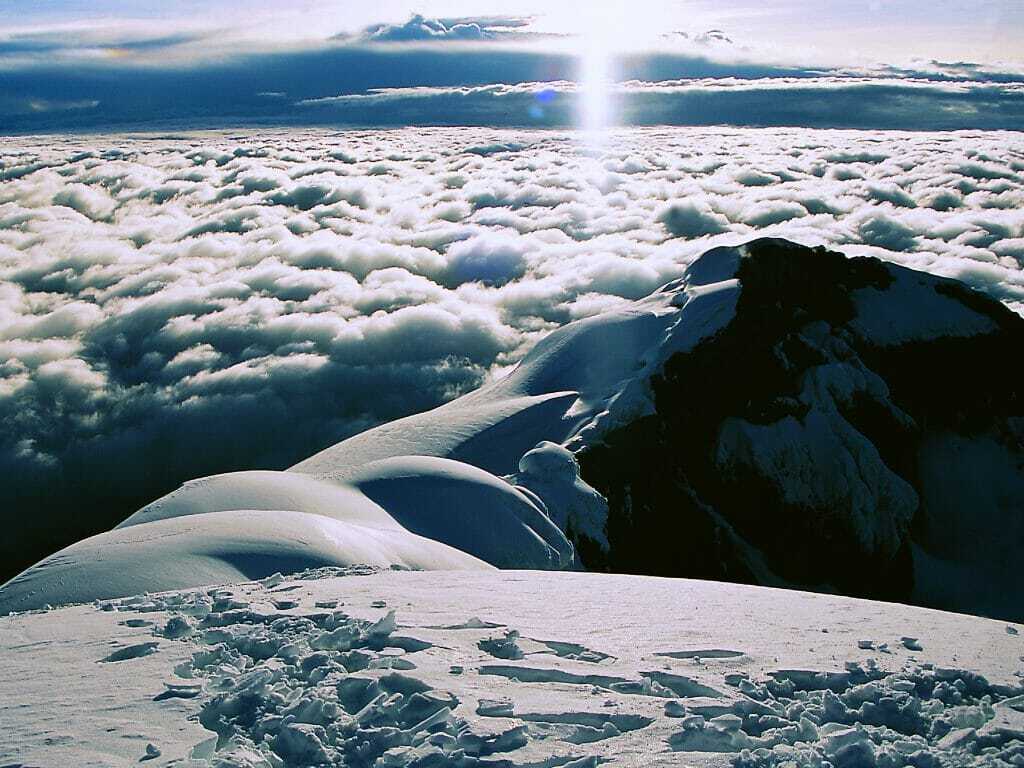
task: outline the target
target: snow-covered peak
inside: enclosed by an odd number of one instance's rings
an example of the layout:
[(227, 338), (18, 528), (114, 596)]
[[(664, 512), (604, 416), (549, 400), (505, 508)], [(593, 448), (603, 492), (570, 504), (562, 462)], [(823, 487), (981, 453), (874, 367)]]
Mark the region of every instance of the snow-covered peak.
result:
[[(290, 470), (320, 476), (343, 477), (363, 464), (389, 457), (412, 454), (455, 458), (500, 474), (514, 472), (520, 457), (543, 440), (579, 446), (582, 432), (594, 439), (603, 430), (650, 412), (652, 406), (648, 382), (670, 355), (691, 348), (729, 324), (740, 290), (731, 272), (738, 258), (737, 249), (716, 249), (697, 260), (682, 278), (642, 299), (561, 327), (540, 340), (508, 374), (457, 400), (426, 413), (418, 414), (377, 427), (336, 444), (295, 465)], [(709, 282), (714, 275), (722, 276), (719, 282)]]
[[(1002, 592), (982, 600), (980, 587), (953, 595), (938, 588), (942, 575), (960, 569), (976, 584), (1024, 585), (1014, 567), (1016, 539), (992, 531), (1024, 531), (1021, 397), (1017, 380), (1005, 375), (1004, 364), (1024, 347), (1024, 321), (994, 301), (954, 282), (879, 262), (770, 238), (707, 251), (674, 281), (640, 300), (564, 326), (545, 337), (507, 375), (441, 407), (368, 430), (328, 448), (283, 472), (244, 472), (199, 479), (138, 511), (115, 530), (56, 554), (0, 590), (0, 609), (126, 593), (134, 584), (170, 588), (281, 567), (387, 562), (414, 567), (593, 568), (804, 586), (1018, 616)], [(984, 539), (970, 551), (986, 553), (985, 562), (968, 561), (949, 544), (959, 536)], [(310, 531), (311, 549), (302, 552), (302, 535), (286, 537), (298, 551), (279, 548), (283, 530)], [(987, 524), (967, 521), (966, 508)], [(963, 478), (950, 492), (949, 477)]]
[(690, 264), (681, 280), (682, 284), (692, 286), (711, 285), (735, 278), (740, 264), (740, 260), (745, 254), (743, 247), (720, 246), (707, 251)]
[[(612, 419), (610, 429), (579, 433), (574, 444), (584, 479), (609, 500), (608, 555), (593, 564), (617, 570), (749, 580), (881, 596), (1012, 617), (1021, 616), (1021, 605), (1004, 591), (1006, 583), (1024, 589), (1015, 559), (1020, 539), (999, 532), (1024, 530), (1022, 423), (1024, 404), (1019, 382), (1005, 368), (1024, 346), (1024, 322), (1001, 304), (960, 284), (868, 258), (854, 258), (777, 239), (764, 239), (706, 253), (667, 292), (686, 290), (687, 300), (664, 348), (679, 345), (647, 380), (654, 408), (636, 418)], [(727, 324), (691, 344), (682, 341), (707, 313), (687, 314), (699, 305), (702, 289), (717, 293), (731, 281), (738, 286), (734, 314)], [(940, 586), (951, 571), (969, 574), (973, 589), (954, 594)], [(984, 539), (984, 559), (972, 548), (950, 546), (950, 528), (965, 540)], [(959, 478), (950, 502), (950, 473)], [(941, 467), (955, 451), (963, 458)]]

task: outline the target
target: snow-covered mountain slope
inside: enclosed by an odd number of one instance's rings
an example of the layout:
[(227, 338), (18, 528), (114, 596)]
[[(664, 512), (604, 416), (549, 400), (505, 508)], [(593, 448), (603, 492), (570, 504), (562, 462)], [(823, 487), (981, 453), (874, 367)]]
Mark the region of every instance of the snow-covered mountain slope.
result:
[[(670, 350), (687, 347), (720, 327), (730, 318), (736, 293), (735, 280), (708, 287), (679, 283), (630, 307), (573, 324), (543, 340), (508, 377), (441, 408), (368, 431), (316, 455), (289, 472), (239, 472), (197, 479), (137, 512), (115, 529), (60, 551), (0, 588), (0, 613), (74, 601), (125, 596), (142, 589), (177, 588), (241, 576), (249, 578), (279, 570), (363, 562), (377, 565), (389, 550), (396, 564), (424, 568), (481, 567), (479, 559), (500, 567), (539, 568), (578, 568), (574, 548), (556, 521), (588, 536), (587, 541), (603, 541), (605, 506), (602, 497), (579, 479), (577, 462), (556, 444), (538, 452), (534, 449), (544, 440), (566, 441), (592, 432), (614, 412), (626, 420), (651, 408), (646, 381)], [(267, 553), (278, 533), (302, 518), (294, 514), (312, 516), (302, 527), (331, 531), (338, 550), (323, 549), (322, 536), (303, 558), (289, 549), (287, 556)], [(408, 552), (424, 536), (476, 556), (459, 559), (433, 546), (414, 559)], [(517, 487), (493, 473), (514, 473), (526, 454), (524, 478)], [(229, 556), (207, 542), (235, 539)], [(276, 527), (272, 519), (279, 509), (293, 514)], [(158, 543), (169, 541), (163, 563)], [(551, 471), (551, 451), (562, 471)], [(249, 521), (259, 519), (263, 528), (256, 530)], [(273, 531), (265, 541), (257, 530)]]
[[(962, 284), (879, 261), (768, 239), (705, 253), (679, 280), (629, 307), (568, 325), (543, 339), (509, 375), (443, 407), (376, 428), (331, 447), (291, 469), (318, 477), (343, 478), (365, 462), (409, 453), (448, 457), (486, 468), (535, 492), (574, 542), (585, 566), (609, 570), (797, 585), (1018, 618), (1024, 615), (1024, 574), (1014, 563), (1024, 544), (1024, 398), (1011, 364), (1024, 346), (1024, 319)], [(582, 466), (582, 482), (570, 474), (557, 490), (549, 480), (517, 473), (517, 464), (539, 440), (572, 448)], [(606, 525), (594, 489), (610, 506)]]
[(731, 270), (735, 265), (704, 257), (689, 270), (687, 276), (632, 304), (566, 325), (543, 338), (508, 375), (439, 408), (382, 425), (341, 442), (295, 465), (290, 471), (338, 479), (370, 461), (404, 455), (429, 455), (456, 459), (502, 475), (516, 471), (520, 458), (543, 440), (580, 445), (586, 437), (601, 431), (609, 420), (620, 424), (650, 410), (651, 401), (646, 383), (672, 353), (687, 350), (724, 328), (733, 317), (739, 290)]
[(823, 768), (827, 766), (1007, 768), (1024, 758), (1024, 627), (979, 618), (833, 596), (710, 582), (596, 574), (521, 572), (411, 572), (361, 568), (330, 569), (215, 588), (172, 592), (0, 618), (0, 765), (295, 767), (312, 765), (565, 767), (658, 766)]
[[(884, 597), (1011, 618), (1024, 617), (1024, 575), (1015, 563), (1024, 541), (1024, 398), (1009, 366), (1024, 346), (1024, 320), (998, 303), (958, 283), (868, 258), (853, 258), (780, 240), (765, 239), (706, 252), (678, 279), (641, 301), (564, 326), (541, 340), (508, 375), (439, 408), (377, 427), (336, 444), (284, 472), (235, 473), (197, 480), (139, 511), (114, 531), (58, 553), (0, 589), (0, 612), (70, 600), (63, 584), (78, 582), (77, 599), (124, 596), (134, 570), (159, 559), (157, 543), (145, 559), (130, 552), (174, 529), (175, 557), (208, 560), (204, 530), (230, 537), (221, 520), (237, 521), (239, 540), (250, 541), (246, 576), (269, 572), (263, 543), (244, 538), (248, 509), (313, 516), (312, 529), (336, 522), (338, 552), (295, 562), (295, 567), (381, 561), (381, 540), (404, 552), (418, 534), (500, 567), (594, 569), (757, 582)], [(146, 577), (149, 589), (194, 586), (158, 563)], [(109, 570), (124, 574), (117, 592), (87, 563), (94, 549), (108, 553)], [(449, 567), (452, 559), (433, 550), (415, 565)], [(395, 555), (397, 564), (412, 565), (411, 557)]]

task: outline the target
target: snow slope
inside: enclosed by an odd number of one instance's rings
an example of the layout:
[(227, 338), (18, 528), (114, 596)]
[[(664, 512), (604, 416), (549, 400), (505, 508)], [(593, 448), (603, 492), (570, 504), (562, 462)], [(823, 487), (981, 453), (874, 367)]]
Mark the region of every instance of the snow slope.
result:
[[(691, 346), (729, 321), (736, 294), (735, 280), (711, 286), (680, 281), (627, 308), (568, 325), (542, 340), (509, 376), (439, 409), (381, 426), (327, 449), (287, 472), (258, 471), (231, 473), (194, 480), (133, 514), (115, 529), (60, 551), (0, 588), (0, 612), (131, 594), (134, 588), (165, 589), (255, 576), (262, 572), (328, 565), (389, 562), (419, 568), (480, 567), (475, 557), (457, 558), (446, 548), (426, 547), (418, 558), (412, 552), (426, 537), (500, 567), (539, 568), (578, 568), (575, 550), (558, 524), (573, 521), (577, 529), (600, 541), (605, 513), (603, 499), (580, 479), (574, 459), (567, 463), (570, 475), (527, 473), (514, 485), (496, 475), (515, 472), (522, 457), (546, 440), (577, 442), (585, 435), (598, 433), (611, 418), (626, 420), (651, 409), (646, 379), (671, 352)], [(298, 539), (306, 529), (315, 532), (309, 552), (303, 555)], [(275, 539), (297, 525), (289, 546), (279, 552)]]
[(212, 588), (157, 594), (0, 618), (0, 723), (0, 764), (110, 766), (383, 766), (784, 766), (788, 767), (1018, 766), (1024, 756), (1024, 626), (917, 608), (792, 591), (688, 580), (573, 573), (505, 572), (417, 572), (349, 567)]
[(460, 550), (414, 534), (394, 525), (387, 527), (368, 526), (290, 510), (234, 510), (176, 517), (121, 528), (80, 541), (14, 578), (4, 586), (1, 605), (4, 612), (36, 609), (47, 604), (60, 605), (92, 601), (98, 596), (125, 596), (144, 592), (260, 578), (278, 572), (295, 572), (309, 568), (363, 564), (386, 566), (394, 564), (415, 569), (488, 569), (487, 564)]
[[(569, 567), (573, 561), (573, 549), (563, 533), (534, 501), (512, 485), (483, 470), (454, 460), (425, 456), (409, 456), (382, 460), (366, 465), (347, 477), (347, 482), (387, 509), (398, 522), (413, 533), (439, 540), (498, 566), (545, 568)], [(486, 527), (477, 523), (482, 517), (486, 517)]]
[(732, 319), (739, 290), (731, 272), (735, 265), (736, 249), (715, 249), (682, 279), (669, 284), (645, 299), (563, 326), (542, 339), (508, 375), (443, 406), (371, 429), (326, 449), (290, 468), (294, 472), (338, 478), (369, 462), (401, 455), (428, 455), (455, 459), (501, 474), (514, 472), (521, 457), (543, 440), (575, 444), (601, 431), (610, 420), (619, 423), (648, 412), (653, 406), (645, 381), (656, 372), (671, 354), (689, 349), (718, 331)]

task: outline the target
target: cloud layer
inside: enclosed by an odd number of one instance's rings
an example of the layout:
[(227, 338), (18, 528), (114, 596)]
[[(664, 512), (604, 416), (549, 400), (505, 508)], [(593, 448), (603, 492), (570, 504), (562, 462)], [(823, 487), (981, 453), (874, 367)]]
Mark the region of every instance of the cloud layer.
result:
[(617, 30), (601, 47), (603, 85), (595, 82), (592, 57), (580, 58), (589, 44), (585, 24), (554, 34), (530, 16), (439, 18), (414, 15), (402, 23), (380, 23), (332, 35), (321, 30), (300, 40), (247, 38), (238, 28), (191, 24), (177, 31), (127, 24), (29, 28), (0, 35), (0, 115), (3, 132), (38, 132), (88, 128), (94, 130), (252, 125), (574, 127), (595, 103), (593, 92), (605, 92), (610, 122), (616, 125), (717, 125), (919, 130), (1024, 129), (1024, 72), (1020, 63), (922, 60), (871, 64), (859, 57), (797, 54), (760, 35), (754, 45), (736, 43), (722, 30), (665, 34), (641, 48), (621, 47)]
[[(791, 126), (911, 130), (1018, 129), (1024, 125), (1024, 82), (941, 81), (918, 77), (888, 77), (849, 75), (815, 76), (805, 73), (783, 77), (695, 77), (657, 81), (630, 80), (603, 86), (611, 125), (745, 126)], [(375, 88), (363, 93), (303, 99), (296, 104), (310, 122), (335, 120), (376, 125), (572, 125), (585, 108), (594, 85), (566, 81), (438, 87), (427, 86)]]
[(600, 145), (582, 145), (570, 133), (461, 129), (360, 132), (288, 131), (186, 135), (23, 138), (5, 143), (0, 160), (0, 463), (10, 514), (24, 521), (25, 538), (5, 544), (4, 558), (12, 570), (74, 538), (105, 528), (187, 478), (231, 469), (283, 467), (358, 430), (451, 399), (508, 368), (540, 335), (566, 322), (646, 294), (680, 274), (688, 262), (713, 245), (776, 234), (807, 244), (825, 243), (966, 281), (1023, 311), (1024, 297), (1024, 139), (1012, 133), (910, 133), (726, 129), (637, 129), (613, 133)]

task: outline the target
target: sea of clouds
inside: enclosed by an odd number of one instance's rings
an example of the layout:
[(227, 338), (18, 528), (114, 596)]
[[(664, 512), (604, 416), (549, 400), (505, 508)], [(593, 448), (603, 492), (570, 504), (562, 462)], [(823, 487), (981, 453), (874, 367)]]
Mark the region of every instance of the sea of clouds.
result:
[(1024, 136), (1001, 132), (913, 133), (795, 129), (657, 128), (620, 130), (591, 145), (569, 132), (437, 128), (372, 131), (289, 130), (150, 136), (89, 135), (6, 138), (0, 156), (0, 466), (6, 507), (21, 527), (0, 544), (5, 577), (63, 544), (116, 523), (143, 503), (195, 476), (243, 468), (284, 467), (359, 430), (454, 398), (514, 364), (541, 335), (566, 322), (645, 295), (680, 274), (691, 260), (712, 246), (769, 234), (878, 257), (962, 280), (1024, 313)]

